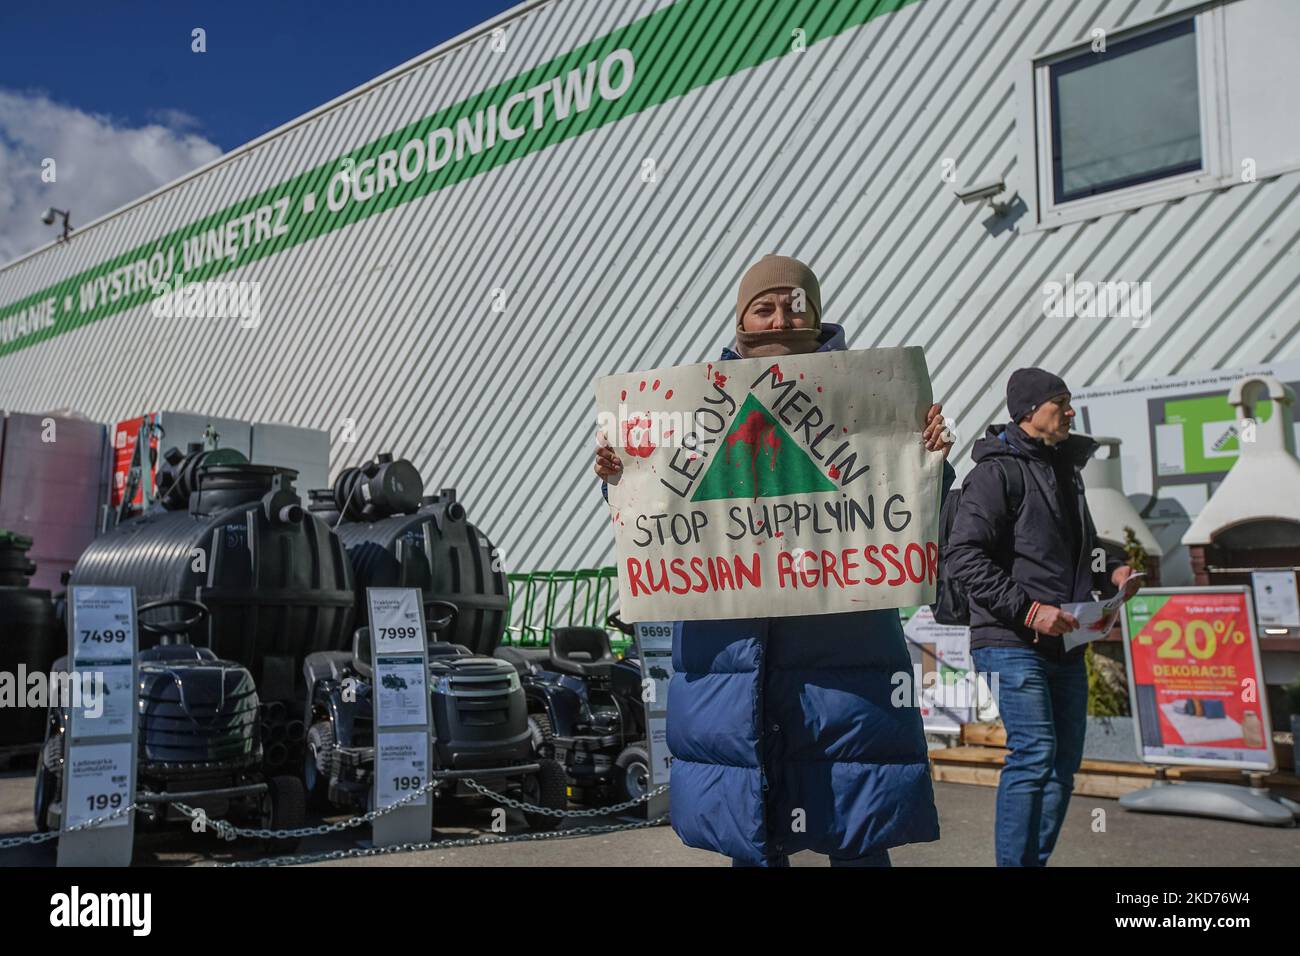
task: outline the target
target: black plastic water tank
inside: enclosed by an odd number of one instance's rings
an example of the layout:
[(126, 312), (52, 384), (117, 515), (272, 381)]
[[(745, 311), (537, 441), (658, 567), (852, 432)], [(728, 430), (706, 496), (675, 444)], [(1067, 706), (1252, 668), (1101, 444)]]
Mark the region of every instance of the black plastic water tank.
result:
[[(138, 603), (179, 598), (197, 599), (211, 610), (205, 640), (194, 634), (193, 643), (211, 648), (218, 657), (244, 665), (252, 672), (262, 701), (297, 701), (301, 690), (301, 667), (307, 653), (349, 648), (355, 615), (355, 591), (351, 567), (341, 543), (325, 522), (305, 512), (292, 484), (296, 471), (272, 466), (237, 464), (204, 465), (193, 471), (194, 486), (184, 510), (158, 509), (123, 523), (96, 539), (81, 555), (72, 572), (70, 585), (134, 585)], [(157, 643), (142, 632), (142, 648)], [(173, 495), (164, 504), (177, 502)]]
[[(369, 587), (417, 587), (423, 590), (426, 607), (437, 601), (448, 601), (459, 609), (452, 627), (440, 635), (442, 640), (463, 645), (476, 654), (490, 656), (501, 640), (508, 611), (509, 598), (506, 577), (486, 535), (467, 520), (466, 511), (451, 488), (431, 496), (423, 496), (423, 481), (411, 462), (383, 454), (369, 465), (343, 471), (332, 490), (311, 493), (311, 512), (330, 519), (351, 560), (358, 591), (358, 623), (366, 622), (365, 589)], [(343, 501), (355, 486), (355, 474), (368, 474), (374, 482), (380, 474), (401, 475), (402, 496), (371, 494), (369, 519), (346, 518), (336, 525)], [(436, 609), (426, 616), (442, 616)]]
[(40, 707), (26, 707), (28, 686), (26, 680), (19, 680), (19, 664), (28, 675), (39, 671), (48, 675), (52, 663), (62, 652), (64, 644), (62, 633), (58, 626), (49, 590), (29, 588), (28, 580), (37, 567), (26, 555), (33, 543), (31, 538), (0, 530), (0, 671), (14, 681), (10, 691), (16, 696), (12, 701), (3, 699), (6, 692), (0, 692), (0, 747), (39, 744), (43, 738), (45, 711)]

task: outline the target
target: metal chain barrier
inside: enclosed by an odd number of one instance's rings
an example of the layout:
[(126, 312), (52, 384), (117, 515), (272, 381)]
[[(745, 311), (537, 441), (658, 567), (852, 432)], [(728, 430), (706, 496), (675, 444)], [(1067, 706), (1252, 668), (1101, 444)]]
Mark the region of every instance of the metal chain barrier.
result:
[(211, 826), (222, 840), (232, 841), (240, 837), (267, 840), (310, 837), (342, 831), (367, 824), (382, 816), (408, 804), (432, 790), (441, 779), (435, 774), (427, 784), (411, 792), (390, 806), (341, 821), (313, 826), (286, 829), (254, 828), (239, 827), (224, 820), (208, 818), (204, 811), (176, 802), (170, 804), (191, 819), (201, 818), (204, 826)]
[(514, 835), (487, 836), (415, 843), (394, 844), (382, 847), (361, 847), (310, 854), (274, 857), (266, 859), (218, 864), (224, 867), (271, 867), (299, 865), (410, 852), (451, 849), (476, 846), (565, 839), (650, 828), (663, 824), (668, 819), (665, 815), (651, 820), (609, 825), (577, 827), (569, 829), (526, 833)]
[[(666, 815), (651, 820), (499, 836), (494, 835), (377, 847), (368, 847), (223, 864), (227, 866), (282, 866), (406, 852), (554, 839), (563, 839), (659, 826), (667, 819)], [(201, 820), (203, 830), (210, 826), (221, 841), (230, 841), (243, 838), (264, 840), (295, 839), (338, 832), (368, 824), (432, 791), (441, 779), (435, 774), (423, 787), (412, 791), (392, 805), (341, 821), (313, 826), (282, 829), (239, 827), (225, 820), (209, 818), (204, 811), (176, 801), (170, 804), (191, 820)], [(668, 785), (661, 785), (634, 799), (610, 806), (583, 810), (562, 810), (536, 806), (490, 790), (471, 778), (463, 778), (463, 782), (478, 794), (522, 812), (558, 818), (587, 818), (608, 816), (638, 806), (667, 791)], [(0, 850), (58, 839), (59, 830), (21, 837), (0, 839)], [(80, 830), (97, 826), (137, 809), (139, 805), (133, 804), (67, 829)]]
[[(57, 830), (53, 830), (43, 833), (36, 833), (18, 837), (0, 838), (0, 850), (9, 849), (27, 845), (35, 845), (52, 840), (58, 839), (61, 831)], [(101, 825), (139, 808), (139, 804), (131, 803), (104, 816), (85, 821), (81, 823), (67, 828), (65, 832), (70, 832), (88, 829)]]
[(668, 786), (662, 785), (638, 798), (608, 807), (585, 810), (560, 810), (537, 807), (489, 790), (470, 778), (466, 778), (462, 781), (472, 790), (501, 804), (526, 812), (559, 818), (572, 817), (579, 818), (604, 816), (637, 806), (666, 791)]

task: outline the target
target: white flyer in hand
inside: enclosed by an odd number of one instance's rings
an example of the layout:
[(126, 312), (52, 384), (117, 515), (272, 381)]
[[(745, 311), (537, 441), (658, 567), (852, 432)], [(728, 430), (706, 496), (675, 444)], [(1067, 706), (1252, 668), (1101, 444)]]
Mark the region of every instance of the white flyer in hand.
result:
[(1116, 622), (1119, 610), (1123, 605), (1126, 591), (1131, 585), (1142, 582), (1146, 574), (1138, 573), (1130, 576), (1114, 597), (1104, 601), (1082, 602), (1063, 604), (1061, 609), (1077, 618), (1079, 627), (1063, 636), (1064, 649), (1068, 651), (1083, 644), (1097, 640), (1105, 636)]

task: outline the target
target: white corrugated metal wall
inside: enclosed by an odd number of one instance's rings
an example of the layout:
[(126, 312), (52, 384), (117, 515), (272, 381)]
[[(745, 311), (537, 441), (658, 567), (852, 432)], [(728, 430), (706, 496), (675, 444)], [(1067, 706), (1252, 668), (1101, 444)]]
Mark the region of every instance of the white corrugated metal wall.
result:
[[(958, 204), (939, 164), (954, 157), (964, 183), (1003, 175), (1012, 189), (1033, 192), (1033, 171), (1023, 169), (1016, 85), (1033, 54), (1085, 39), (1096, 24), (1114, 30), (1193, 5), (1184, 1), (924, 0), (793, 53), (222, 275), (262, 282), (264, 320), (257, 330), (155, 319), (138, 307), (0, 358), (0, 406), (32, 411), (67, 404), (105, 422), (159, 407), (330, 429), (335, 470), (382, 450), (409, 456), (422, 468), (430, 487), (452, 485), (514, 571), (595, 565), (609, 560), (612, 541), (590, 464), (594, 416), (590, 381), (602, 373), (710, 360), (729, 337), (735, 284), (750, 260), (773, 250), (810, 261), (822, 281), (826, 320), (845, 324), (852, 347), (924, 345), (938, 396), (957, 418), (964, 446), (1001, 415), (1005, 375), (1025, 363), (1055, 368), (1074, 386), (1295, 358), (1300, 173), (1047, 230), (986, 231), (987, 210)], [(0, 303), (10, 303), (672, 4), (556, 0), (506, 20), (506, 51), (492, 53), (485, 33), (335, 106), (0, 273)], [(1040, 286), (1069, 272), (1152, 281), (1159, 311), (1151, 329), (1042, 319)], [(346, 418), (356, 420), (355, 444), (339, 440)], [(640, 179), (645, 159), (657, 163), (657, 183)], [(494, 289), (505, 290), (505, 311), (492, 311)], [(770, 3), (753, 0), (755, 25)]]

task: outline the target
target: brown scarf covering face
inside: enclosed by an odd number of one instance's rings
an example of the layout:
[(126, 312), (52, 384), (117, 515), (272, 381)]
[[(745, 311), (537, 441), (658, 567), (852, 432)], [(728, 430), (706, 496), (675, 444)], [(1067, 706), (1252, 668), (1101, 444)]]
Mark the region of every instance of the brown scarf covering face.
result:
[(738, 329), (736, 334), (738, 355), (745, 358), (777, 356), (815, 352), (819, 345), (820, 328), (793, 328), (791, 329), (776, 329), (754, 332)]

